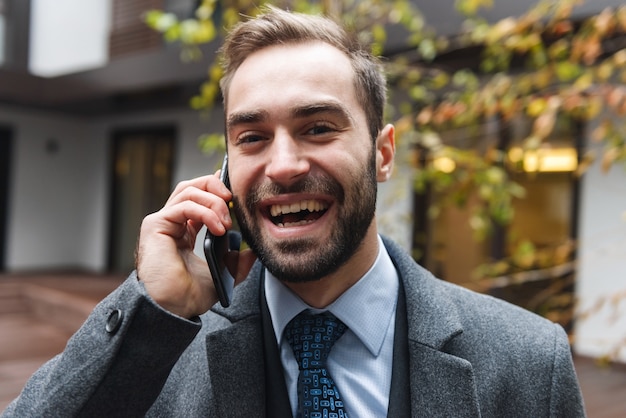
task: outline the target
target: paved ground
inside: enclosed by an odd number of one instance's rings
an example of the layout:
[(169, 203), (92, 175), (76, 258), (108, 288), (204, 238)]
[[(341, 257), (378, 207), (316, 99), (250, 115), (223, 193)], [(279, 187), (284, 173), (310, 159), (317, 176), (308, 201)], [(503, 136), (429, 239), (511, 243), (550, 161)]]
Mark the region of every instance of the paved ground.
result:
[(585, 358), (575, 358), (576, 367), (586, 405), (589, 418), (622, 418), (626, 417), (626, 365), (622, 364), (604, 368), (599, 367), (593, 360)]
[(28, 314), (1, 314), (0, 319), (0, 335), (2, 335), (2, 342), (0, 342), (0, 410), (4, 410), (11, 399), (16, 397), (30, 375), (46, 361), (56, 354), (62, 351), (69, 336), (67, 332), (53, 325), (43, 323), (40, 319)]
[[(8, 404), (19, 392), (30, 375), (42, 364), (56, 354), (62, 351), (69, 337), (95, 304), (111, 290), (123, 279), (119, 277), (99, 277), (81, 278), (73, 276), (67, 277), (50, 277), (20, 278), (20, 285), (16, 285), (16, 279), (0, 276), (0, 411), (4, 410)], [(588, 412), (589, 418), (611, 418), (626, 417), (626, 365), (619, 365), (608, 368), (599, 368), (592, 359), (576, 358), (575, 362)], [(65, 311), (71, 311), (72, 315), (68, 316)], [(33, 306), (34, 298), (37, 308)], [(28, 286), (23, 285), (27, 280)]]

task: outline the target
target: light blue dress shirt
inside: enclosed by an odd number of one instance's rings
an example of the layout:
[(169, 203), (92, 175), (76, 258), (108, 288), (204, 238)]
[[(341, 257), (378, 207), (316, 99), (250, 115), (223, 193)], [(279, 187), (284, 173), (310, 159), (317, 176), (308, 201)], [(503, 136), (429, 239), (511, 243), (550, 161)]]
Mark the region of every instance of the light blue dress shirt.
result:
[(378, 256), (370, 270), (356, 283), (330, 305), (323, 309), (311, 308), (270, 273), (266, 271), (265, 289), (268, 307), (271, 316), (284, 370), (289, 397), (294, 417), (297, 409), (297, 390), (298, 366), (289, 343), (283, 337), (283, 331), (291, 319), (303, 310), (308, 310), (314, 313), (330, 311), (348, 326), (349, 330), (335, 343), (328, 359), (327, 367), (334, 380), (341, 395), (350, 418), (367, 417), (381, 417), (387, 415), (391, 382), (396, 308), (399, 285), (398, 274), (379, 236)]

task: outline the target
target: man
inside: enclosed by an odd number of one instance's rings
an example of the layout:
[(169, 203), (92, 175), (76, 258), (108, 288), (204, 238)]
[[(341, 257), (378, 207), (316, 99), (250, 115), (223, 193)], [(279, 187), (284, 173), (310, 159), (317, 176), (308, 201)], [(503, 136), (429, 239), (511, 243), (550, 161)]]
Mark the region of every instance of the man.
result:
[[(377, 62), (335, 24), (319, 17), (309, 17), (274, 9), (235, 28), (224, 44), (225, 76), (222, 82), (232, 193), (213, 175), (179, 183), (162, 210), (145, 218), (141, 228), (136, 273), (97, 307), (63, 352), (34, 375), (21, 395), (6, 411), (7, 416), (196, 416), (237, 417), (266, 416), (392, 417), (413, 416), (438, 417), (585, 416), (565, 333), (560, 327), (504, 302), (470, 292), (433, 278), (392, 242), (378, 236), (374, 213), (377, 182), (388, 180), (394, 160), (394, 127), (382, 124), (386, 85)], [(219, 236), (232, 226), (227, 204), (232, 198), (243, 235), (252, 250), (243, 250), (231, 269), (238, 285), (230, 308), (216, 306), (217, 298), (205, 261), (191, 252), (202, 224)], [(302, 347), (311, 345), (319, 351), (312, 355)], [(324, 316), (301, 317), (302, 311)], [(301, 334), (321, 329), (315, 336)]]

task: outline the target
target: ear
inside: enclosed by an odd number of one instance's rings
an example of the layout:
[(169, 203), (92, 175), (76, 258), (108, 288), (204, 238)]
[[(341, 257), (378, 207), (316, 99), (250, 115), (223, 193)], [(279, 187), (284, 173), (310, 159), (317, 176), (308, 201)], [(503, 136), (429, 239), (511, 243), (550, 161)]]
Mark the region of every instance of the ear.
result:
[(395, 152), (395, 129), (393, 125), (388, 124), (380, 131), (376, 141), (376, 158), (377, 180), (379, 182), (386, 182), (390, 177), (392, 172)]

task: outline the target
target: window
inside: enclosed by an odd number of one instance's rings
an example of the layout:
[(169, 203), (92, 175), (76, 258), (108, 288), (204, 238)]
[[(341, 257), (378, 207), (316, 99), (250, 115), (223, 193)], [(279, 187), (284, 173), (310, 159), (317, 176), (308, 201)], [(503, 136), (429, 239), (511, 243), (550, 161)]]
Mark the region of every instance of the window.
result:
[[(572, 261), (574, 249), (573, 241), (577, 238), (578, 181), (575, 175), (582, 126), (577, 122), (561, 116), (549, 141), (535, 152), (522, 153), (520, 143), (531, 132), (528, 120), (520, 119), (508, 124), (498, 121), (476, 128), (471, 136), (468, 131), (442, 134), (445, 143), (460, 147), (483, 148), (494, 143), (507, 152), (509, 162), (507, 168), (513, 179), (526, 189), (526, 198), (514, 200), (515, 217), (509, 226), (494, 226), (494, 232), (484, 241), (476, 241), (469, 220), (472, 215), (471, 198), (467, 205), (459, 208), (452, 205), (442, 205), (439, 215), (433, 219), (427, 217), (427, 206), (441, 201), (446, 197), (431, 191), (424, 195), (416, 194), (416, 226), (414, 240), (419, 254), (418, 261), (442, 279), (487, 292), (537, 312), (545, 313), (557, 295), (566, 312), (558, 309), (553, 319), (568, 327), (571, 317), (574, 267)], [(476, 281), (472, 276), (500, 276), (495, 280)], [(482, 267), (499, 260), (504, 262), (490, 266), (498, 268), (486, 269)]]
[(145, 216), (160, 209), (166, 201), (170, 194), (175, 147), (176, 129), (169, 127), (142, 128), (116, 131), (113, 136), (112, 187), (111, 212), (111, 230), (109, 254), (109, 267), (112, 272), (129, 272), (133, 267), (137, 232)]
[(163, 44), (162, 35), (151, 29), (143, 22), (142, 15), (147, 11), (153, 9), (158, 9), (162, 10), (164, 6), (163, 0), (113, 0), (113, 8), (111, 32), (109, 42), (109, 54), (112, 59), (118, 57), (138, 52), (151, 50), (160, 48)]

